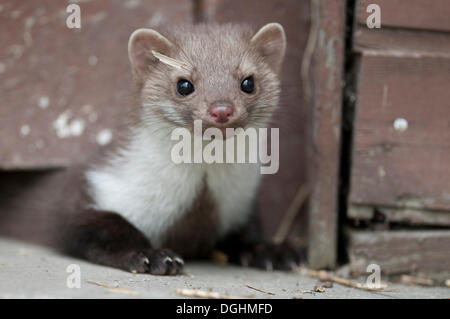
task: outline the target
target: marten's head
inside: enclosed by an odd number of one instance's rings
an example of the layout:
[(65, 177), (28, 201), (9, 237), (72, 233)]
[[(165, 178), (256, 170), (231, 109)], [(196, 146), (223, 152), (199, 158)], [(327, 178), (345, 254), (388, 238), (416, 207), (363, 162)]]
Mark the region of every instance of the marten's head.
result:
[(141, 108), (141, 119), (144, 124), (154, 125), (156, 121), (161, 121), (171, 126), (193, 129), (194, 120), (202, 120), (203, 128), (216, 127), (223, 130), (228, 127), (264, 127), (278, 104), (280, 87), (279, 75), (285, 54), (286, 42), (284, 31), (280, 24), (269, 23), (256, 32), (247, 26), (230, 24), (222, 25), (200, 25), (171, 28), (162, 34), (151, 29), (138, 29), (131, 35), (128, 48), (131, 64), (138, 91), (138, 98)]

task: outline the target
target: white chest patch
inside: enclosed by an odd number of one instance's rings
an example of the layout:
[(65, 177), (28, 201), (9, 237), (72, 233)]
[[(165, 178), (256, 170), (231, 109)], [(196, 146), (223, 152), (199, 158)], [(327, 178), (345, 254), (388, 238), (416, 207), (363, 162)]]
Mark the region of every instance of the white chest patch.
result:
[(152, 245), (156, 248), (160, 247), (164, 234), (171, 225), (178, 220), (192, 207), (194, 202), (203, 188), (205, 183), (215, 203), (215, 207), (219, 220), (219, 227), (217, 236), (221, 237), (234, 228), (243, 224), (248, 218), (260, 178), (259, 164), (176, 164), (172, 162), (170, 155), (170, 144), (153, 142), (145, 136), (141, 136), (127, 149), (122, 151), (105, 165), (100, 167), (94, 168), (87, 172), (88, 188), (96, 209), (116, 212), (124, 217), (144, 233), (151, 241)]

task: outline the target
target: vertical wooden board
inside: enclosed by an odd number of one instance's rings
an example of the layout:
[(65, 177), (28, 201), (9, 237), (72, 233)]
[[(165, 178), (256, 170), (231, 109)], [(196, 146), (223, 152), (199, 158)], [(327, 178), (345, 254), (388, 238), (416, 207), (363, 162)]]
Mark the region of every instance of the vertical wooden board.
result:
[(319, 5), (317, 18), (316, 43), (312, 63), (312, 99), (310, 125), (309, 156), (308, 167), (311, 192), (309, 204), (309, 246), (308, 259), (312, 268), (333, 268), (336, 262), (337, 252), (337, 232), (340, 143), (344, 57), (346, 8), (345, 1), (316, 1)]
[(0, 167), (4, 169), (43, 168), (63, 166), (83, 161), (89, 153), (98, 147), (97, 138), (100, 133), (110, 129), (114, 137), (114, 129), (130, 109), (129, 101), (131, 74), (128, 63), (127, 46), (129, 35), (139, 27), (156, 27), (168, 23), (192, 22), (192, 0), (169, 1), (155, 0), (150, 2), (142, 1), (122, 1), (114, 0), (104, 1), (80, 2), (81, 12), (81, 29), (68, 29), (66, 23), (68, 2), (44, 0), (40, 1), (16, 1), (6, 0), (1, 2), (0, 21), (0, 97)]
[[(303, 103), (302, 88), (300, 70), (302, 57), (309, 29), (309, 0), (251, 0), (245, 1), (223, 0), (209, 0), (204, 3), (204, 21), (235, 22), (251, 24), (256, 28), (261, 27), (268, 22), (280, 22), (285, 29), (288, 43), (287, 54), (282, 73), (282, 95), (280, 107), (275, 116), (272, 126), (280, 128), (280, 165), (277, 174), (264, 176), (259, 199), (259, 205), (264, 218), (264, 227), (267, 233), (272, 234), (276, 229), (283, 214), (295, 196), (297, 189), (307, 182), (306, 169), (306, 148), (307, 142), (306, 137), (308, 108)], [(298, 235), (305, 236), (306, 230), (306, 223), (305, 216), (301, 216), (296, 225)]]
[(367, 7), (371, 4), (376, 4), (380, 6), (381, 12), (381, 27), (393, 27), (430, 30), (443, 31), (450, 31), (450, 1), (446, 0), (381, 0), (374, 1), (370, 0), (360, 0), (358, 3), (357, 21), (361, 24), (366, 24), (367, 18), (371, 13), (367, 13)]
[[(450, 78), (450, 59), (430, 56), (412, 55), (388, 55), (375, 51), (363, 51), (360, 71), (358, 75), (359, 90), (355, 123), (350, 203), (360, 204), (427, 209), (450, 210), (450, 134), (450, 92), (449, 88)], [(395, 124), (408, 126), (403, 128), (395, 128)]]

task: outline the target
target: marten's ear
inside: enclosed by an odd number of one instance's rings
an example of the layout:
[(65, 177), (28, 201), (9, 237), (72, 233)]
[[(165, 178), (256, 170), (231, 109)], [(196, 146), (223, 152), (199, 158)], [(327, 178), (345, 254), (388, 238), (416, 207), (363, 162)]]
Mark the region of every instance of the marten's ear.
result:
[(251, 39), (251, 43), (263, 57), (272, 69), (274, 71), (279, 74), (281, 67), (284, 58), (286, 47), (286, 40), (285, 33), (283, 28), (280, 24), (276, 23), (269, 23), (262, 27)]
[(158, 59), (152, 54), (152, 50), (159, 53), (167, 55), (173, 46), (173, 44), (166, 38), (159, 33), (151, 29), (143, 29), (145, 28), (134, 31), (130, 37), (128, 45), (128, 51), (129, 57), (133, 70), (137, 75), (142, 77), (144, 75), (148, 72), (150, 67), (158, 62)]

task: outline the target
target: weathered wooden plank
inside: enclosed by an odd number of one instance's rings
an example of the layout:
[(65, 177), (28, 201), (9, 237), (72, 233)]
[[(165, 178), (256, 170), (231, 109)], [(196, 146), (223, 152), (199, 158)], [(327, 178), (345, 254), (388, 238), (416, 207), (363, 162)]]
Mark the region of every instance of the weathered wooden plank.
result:
[(368, 5), (374, 3), (379, 5), (381, 9), (381, 27), (393, 27), (417, 29), (425, 29), (443, 31), (450, 31), (450, 2), (447, 0), (435, 0), (431, 1), (425, 0), (379, 0), (375, 1), (369, 0), (360, 0), (358, 3), (358, 10), (357, 19), (360, 24), (366, 24), (366, 20), (370, 13), (366, 12)]
[(364, 26), (357, 26), (353, 36), (353, 47), (354, 51), (359, 52), (370, 49), (389, 51), (391, 55), (398, 54), (406, 54), (409, 52), (416, 55), (442, 57), (450, 57), (450, 33), (434, 32), (414, 30), (396, 29), (383, 28), (381, 29), (369, 29)]
[(412, 272), (434, 272), (432, 273), (445, 272), (450, 273), (450, 230), (433, 231), (429, 230), (417, 231), (364, 231), (350, 230), (347, 232), (348, 238), (348, 252), (351, 271), (358, 273), (365, 273), (366, 269), (369, 264), (378, 264), (383, 274), (396, 274)]
[(450, 92), (449, 88), (450, 78), (450, 59), (410, 54), (393, 54), (389, 51), (363, 50), (358, 78), (358, 96), (356, 117), (354, 127), (354, 143), (352, 161), (351, 191), (349, 201), (354, 204), (420, 209), (450, 210), (450, 129), (449, 110)]
[(143, 1), (104, 1), (80, 2), (81, 12), (81, 29), (69, 29), (66, 25), (66, 7), (68, 3), (64, 1), (22, 1), (6, 0), (1, 2), (0, 55), (0, 149), (0, 169), (44, 168), (64, 166), (83, 161), (98, 145), (98, 137), (101, 144), (108, 140), (108, 132), (112, 132), (126, 112), (130, 110), (129, 100), (131, 76), (127, 54), (127, 42), (131, 32), (140, 27), (157, 27), (165, 23), (192, 22), (192, 0), (175, 1), (155, 0), (150, 3)]
[(417, 225), (450, 226), (450, 211), (440, 211), (424, 210), (408, 208), (395, 208), (379, 206), (375, 207), (362, 205), (350, 205), (347, 216), (352, 219), (371, 221), (375, 218), (382, 218), (384, 223), (399, 223), (409, 225)]
[(309, 183), (311, 190), (309, 205), (309, 243), (308, 259), (310, 266), (314, 268), (333, 268), (336, 262), (337, 252), (337, 228), (338, 200), (340, 136), (341, 123), (344, 56), (345, 36), (345, 16), (346, 12), (345, 1), (313, 1), (318, 4), (317, 14), (314, 18), (316, 26), (313, 36), (316, 37), (311, 69), (312, 97), (311, 105), (309, 152)]

